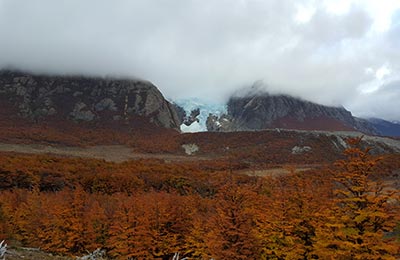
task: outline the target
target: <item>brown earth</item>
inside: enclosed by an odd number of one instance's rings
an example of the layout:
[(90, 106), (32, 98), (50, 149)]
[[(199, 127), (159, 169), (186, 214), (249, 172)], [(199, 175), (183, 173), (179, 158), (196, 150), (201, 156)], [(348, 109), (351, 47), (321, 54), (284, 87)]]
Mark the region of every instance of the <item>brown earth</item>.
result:
[(23, 259), (36, 260), (68, 260), (77, 259), (75, 258), (66, 257), (60, 256), (56, 256), (50, 253), (46, 253), (34, 248), (23, 248), (19, 247), (21, 248), (12, 248), (8, 250), (7, 249), (6, 258), (4, 259), (11, 260), (19, 260)]
[(144, 159), (159, 159), (167, 161), (182, 161), (205, 160), (210, 160), (211, 158), (204, 156), (196, 156), (167, 154), (145, 153), (135, 152), (133, 148), (122, 145), (104, 145), (85, 147), (52, 146), (39, 144), (10, 144), (0, 143), (0, 152), (10, 152), (26, 154), (48, 154), (61, 156), (98, 159), (118, 163), (131, 160)]

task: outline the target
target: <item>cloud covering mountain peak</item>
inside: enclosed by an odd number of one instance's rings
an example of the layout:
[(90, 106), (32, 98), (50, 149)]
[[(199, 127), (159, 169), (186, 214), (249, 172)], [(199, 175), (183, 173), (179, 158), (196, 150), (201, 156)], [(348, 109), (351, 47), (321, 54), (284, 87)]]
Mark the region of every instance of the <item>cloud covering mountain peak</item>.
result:
[[(364, 88), (376, 83), (374, 93), (370, 93), (383, 108), (380, 117), (393, 117), (387, 113), (395, 108), (381, 94), (381, 86), (396, 83), (399, 75), (400, 62), (398, 49), (399, 43), (399, 2), (391, 0), (380, 1), (379, 5), (373, 0), (331, 1), (299, 0), (233, 0), (209, 1), (189, 0), (185, 1), (141, 0), (136, 1), (80, 0), (39, 0), (35, 1), (17, 0), (0, 0), (0, 58), (0, 67), (13, 67), (31, 71), (58, 74), (80, 74), (102, 76), (106, 75), (143, 78), (152, 81), (170, 98), (183, 98), (193, 96), (212, 98), (218, 101), (225, 101), (231, 93), (258, 80), (264, 81), (271, 91), (278, 91), (328, 105), (342, 104), (349, 108), (355, 107), (359, 113), (369, 113), (369, 107), (362, 102), (365, 97)], [(385, 65), (392, 73), (377, 81), (376, 72)], [(399, 88), (393, 88), (393, 96), (399, 95)]]

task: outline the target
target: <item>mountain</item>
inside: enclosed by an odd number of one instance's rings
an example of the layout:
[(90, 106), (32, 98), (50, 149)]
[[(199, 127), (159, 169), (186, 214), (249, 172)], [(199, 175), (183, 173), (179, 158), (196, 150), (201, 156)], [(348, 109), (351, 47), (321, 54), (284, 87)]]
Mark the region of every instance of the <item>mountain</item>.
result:
[(351, 112), (342, 107), (331, 107), (318, 104), (290, 96), (286, 95), (273, 95), (264, 92), (252, 93), (244, 96), (232, 96), (227, 105), (227, 114), (220, 116), (211, 115), (207, 121), (207, 129), (210, 131), (240, 131), (257, 130), (273, 128), (277, 128), (307, 130), (348, 131), (358, 131), (369, 134), (376, 134), (376, 131), (367, 121), (353, 117)]
[(156, 87), (149, 82), (138, 80), (69, 76), (59, 76), (37, 75), (14, 71), (2, 70), (0, 74), (0, 99), (3, 106), (11, 106), (10, 111), (14, 111), (22, 118), (37, 121), (49, 120), (55, 118), (65, 120), (91, 122), (129, 122), (134, 124), (134, 118), (139, 117), (161, 127), (170, 128), (178, 130), (182, 120), (178, 115), (177, 108), (167, 101)]
[(366, 120), (376, 129), (376, 130), (380, 135), (387, 136), (400, 137), (400, 123), (395, 121), (393, 122), (387, 121), (382, 119), (374, 118), (370, 118)]

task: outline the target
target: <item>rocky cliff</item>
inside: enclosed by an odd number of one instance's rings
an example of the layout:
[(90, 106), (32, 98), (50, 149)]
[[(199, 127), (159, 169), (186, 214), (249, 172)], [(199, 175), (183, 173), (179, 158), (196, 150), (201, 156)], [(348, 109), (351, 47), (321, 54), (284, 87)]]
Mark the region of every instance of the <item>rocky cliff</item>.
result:
[(179, 129), (182, 120), (178, 115), (176, 107), (169, 103), (155, 86), (149, 82), (137, 80), (131, 80), (104, 78), (96, 78), (69, 76), (44, 76), (12, 71), (0, 71), (0, 98), (12, 104), (18, 112), (19, 116), (36, 121), (54, 117), (76, 121), (100, 121), (104, 120), (121, 121), (127, 121), (136, 116), (143, 117), (158, 126), (169, 128)]
[(325, 106), (289, 96), (285, 95), (271, 95), (267, 93), (259, 93), (240, 97), (237, 96), (231, 97), (227, 105), (228, 113), (218, 118), (211, 115), (207, 121), (207, 126), (209, 131), (237, 131), (256, 130), (272, 128), (300, 129), (309, 130), (355, 130), (371, 134), (375, 133), (373, 128), (369, 126), (366, 122), (353, 117), (351, 113), (342, 107), (333, 107)]

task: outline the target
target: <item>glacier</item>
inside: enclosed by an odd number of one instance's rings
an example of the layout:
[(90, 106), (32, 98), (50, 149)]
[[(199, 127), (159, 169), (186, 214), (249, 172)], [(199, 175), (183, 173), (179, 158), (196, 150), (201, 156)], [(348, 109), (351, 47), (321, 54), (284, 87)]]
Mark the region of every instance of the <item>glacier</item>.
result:
[(180, 128), (182, 132), (188, 133), (195, 132), (203, 132), (207, 131), (206, 122), (209, 114), (213, 114), (219, 116), (227, 113), (227, 108), (226, 104), (217, 103), (210, 101), (202, 99), (196, 98), (190, 98), (186, 99), (173, 100), (173, 102), (183, 108), (188, 116), (192, 110), (199, 108), (200, 110), (200, 115), (198, 116), (199, 122), (195, 122), (189, 126), (182, 124)]

